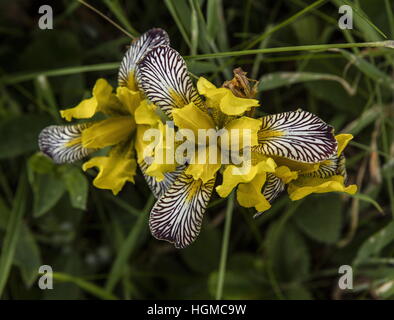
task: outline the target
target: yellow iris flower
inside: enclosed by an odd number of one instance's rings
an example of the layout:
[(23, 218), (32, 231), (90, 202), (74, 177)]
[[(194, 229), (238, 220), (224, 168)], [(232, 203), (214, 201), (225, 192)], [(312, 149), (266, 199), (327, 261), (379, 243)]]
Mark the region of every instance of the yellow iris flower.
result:
[(94, 167), (98, 168), (98, 173), (93, 181), (93, 185), (98, 188), (111, 190), (115, 196), (123, 187), (126, 182), (134, 182), (137, 166), (134, 149), (132, 143), (132, 135), (136, 127), (134, 116), (135, 111), (142, 101), (140, 92), (131, 90), (126, 87), (118, 87), (115, 95), (111, 86), (105, 79), (98, 79), (93, 89), (93, 97), (84, 100), (75, 107), (61, 111), (62, 116), (69, 121), (73, 118), (81, 119), (92, 118), (98, 111), (108, 116), (107, 119), (95, 122), (90, 125), (81, 131), (81, 136), (72, 140), (68, 144), (73, 145), (76, 139), (81, 143), (82, 147), (96, 150), (110, 146), (112, 147), (106, 156), (96, 156), (84, 163), (82, 167), (84, 171)]
[[(291, 200), (298, 200), (310, 194), (336, 191), (353, 194), (358, 190), (355, 185), (345, 185), (346, 176), (345, 159), (343, 151), (353, 136), (346, 134), (334, 135), (333, 128), (311, 113), (299, 109), (254, 119), (252, 115), (259, 102), (254, 98), (256, 94), (256, 81), (246, 78), (246, 73), (239, 69), (234, 70), (234, 79), (226, 81), (220, 89), (203, 77), (199, 78), (195, 88), (189, 75), (185, 62), (178, 52), (170, 47), (168, 35), (162, 29), (151, 29), (133, 42), (121, 63), (116, 91), (105, 79), (98, 79), (92, 91), (92, 97), (84, 100), (75, 107), (61, 111), (61, 116), (68, 121), (75, 119), (91, 119), (98, 113), (106, 116), (104, 120), (88, 122), (65, 126), (51, 126), (44, 129), (39, 136), (39, 148), (58, 164), (80, 160), (99, 149), (110, 148), (105, 156), (94, 156), (83, 164), (83, 171), (95, 167), (99, 172), (92, 182), (97, 188), (108, 189), (117, 194), (127, 182), (133, 182), (138, 165), (157, 200), (151, 211), (149, 224), (152, 235), (159, 239), (171, 242), (178, 248), (183, 248), (191, 244), (197, 237), (201, 228), (203, 216), (215, 186), (216, 178), (220, 172), (223, 176), (222, 184), (215, 189), (220, 197), (226, 197), (236, 188), (237, 201), (242, 206), (256, 209), (258, 215), (270, 208), (271, 204), (286, 187)], [(183, 141), (173, 141), (175, 136), (187, 132), (192, 132), (192, 153), (181, 163), (177, 162), (176, 149), (182, 145)], [(158, 134), (156, 144), (152, 147), (152, 141), (145, 139), (152, 128)], [(205, 130), (204, 140), (199, 140), (201, 130)]]

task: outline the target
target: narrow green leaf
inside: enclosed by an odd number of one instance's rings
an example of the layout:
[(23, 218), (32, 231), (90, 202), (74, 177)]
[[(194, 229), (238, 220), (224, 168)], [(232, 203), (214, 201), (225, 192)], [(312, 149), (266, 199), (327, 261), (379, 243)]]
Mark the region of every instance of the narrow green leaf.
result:
[(209, 59), (240, 56), (247, 55), (253, 55), (261, 53), (281, 53), (286, 52), (309, 51), (319, 51), (335, 49), (346, 48), (373, 48), (382, 47), (394, 49), (394, 40), (388, 40), (386, 41), (373, 42), (351, 43), (323, 44), (313, 45), (291, 46), (285, 47), (269, 48), (246, 50), (234, 51), (226, 52), (222, 52), (189, 56), (184, 57), (185, 59), (194, 60)]
[(107, 291), (112, 292), (115, 286), (123, 274), (127, 261), (131, 254), (133, 254), (137, 247), (138, 242), (144, 232), (147, 232), (148, 226), (148, 220), (149, 216), (148, 212), (153, 204), (154, 200), (153, 196), (150, 196), (144, 208), (141, 212), (135, 223), (131, 229), (120, 250), (113, 264), (105, 287)]
[(276, 72), (274, 73), (266, 74), (260, 78), (259, 87), (259, 91), (264, 91), (273, 89), (298, 83), (323, 80), (335, 81), (341, 84), (343, 88), (347, 91), (349, 95), (354, 95), (355, 91), (347, 81), (340, 77), (335, 75), (329, 74), (309, 72)]
[(60, 281), (63, 282), (68, 282), (72, 283), (76, 285), (80, 288), (91, 294), (96, 297), (105, 300), (118, 300), (118, 298), (111, 293), (96, 285), (83, 279), (64, 273), (54, 272), (53, 275), (54, 280)]
[(363, 262), (367, 259), (376, 255), (379, 254), (382, 249), (394, 240), (394, 220), (387, 225), (379, 231), (375, 233), (364, 241), (360, 248), (354, 261), (354, 265), (358, 265)]
[(383, 210), (381, 206), (372, 198), (367, 195), (359, 193), (357, 193), (353, 195), (348, 195), (351, 196), (353, 198), (359, 199), (363, 201), (367, 202), (371, 204), (381, 213), (383, 213)]
[(14, 200), (10, 218), (7, 225), (7, 228), (1, 251), (0, 262), (0, 298), (2, 295), (8, 279), (12, 263), (13, 263), (16, 250), (19, 238), (22, 221), (23, 216), (25, 212), (26, 203), (27, 187), (27, 181), (25, 172), (22, 172), (19, 180), (18, 185), (17, 191)]

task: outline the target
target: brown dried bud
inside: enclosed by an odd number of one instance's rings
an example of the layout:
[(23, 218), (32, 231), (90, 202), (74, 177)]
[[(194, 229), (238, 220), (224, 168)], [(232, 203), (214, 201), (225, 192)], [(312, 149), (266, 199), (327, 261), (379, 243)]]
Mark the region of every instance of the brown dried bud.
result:
[(257, 94), (257, 90), (258, 82), (257, 80), (247, 78), (247, 73), (245, 72), (240, 67), (233, 70), (234, 76), (233, 80), (225, 81), (221, 87), (227, 88), (231, 90), (235, 96), (242, 98), (255, 98)]

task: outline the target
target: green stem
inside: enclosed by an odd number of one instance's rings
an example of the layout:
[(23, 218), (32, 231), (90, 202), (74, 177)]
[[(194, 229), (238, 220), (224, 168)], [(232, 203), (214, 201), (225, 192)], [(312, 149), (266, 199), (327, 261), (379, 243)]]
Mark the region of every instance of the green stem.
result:
[(232, 192), (228, 199), (225, 220), (224, 232), (223, 236), (221, 254), (219, 268), (218, 276), (218, 280), (216, 294), (216, 300), (221, 300), (223, 293), (223, 288), (225, 275), (229, 241), (231, 226), (232, 215), (234, 206), (234, 192)]
[(68, 282), (72, 283), (76, 285), (87, 292), (97, 297), (98, 298), (105, 300), (117, 300), (117, 297), (112, 294), (109, 292), (85, 280), (68, 274), (56, 272), (53, 273), (53, 278), (61, 282)]
[(115, 260), (110, 272), (105, 288), (105, 291), (112, 292), (115, 286), (123, 274), (123, 269), (126, 264), (129, 257), (135, 250), (144, 230), (146, 230), (147, 222), (149, 216), (148, 212), (152, 206), (155, 199), (151, 195), (137, 220), (130, 231), (121, 248), (118, 255)]
[(388, 40), (386, 41), (371, 42), (351, 43), (325, 44), (312, 45), (294, 46), (272, 48), (268, 48), (247, 50), (224, 52), (207, 54), (203, 54), (183, 57), (186, 59), (193, 60), (211, 59), (221, 57), (241, 56), (248, 55), (252, 55), (262, 53), (278, 53), (285, 52), (308, 51), (324, 50), (344, 48), (369, 47), (379, 47), (394, 48), (394, 40)]

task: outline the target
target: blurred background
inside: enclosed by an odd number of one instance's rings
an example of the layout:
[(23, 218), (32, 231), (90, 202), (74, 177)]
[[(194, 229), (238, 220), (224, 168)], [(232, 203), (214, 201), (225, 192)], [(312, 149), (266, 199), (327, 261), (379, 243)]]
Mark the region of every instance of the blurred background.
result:
[[(102, 76), (115, 86), (118, 66), (130, 42), (130, 38), (94, 12), (76, 1), (1, 0), (0, 5), (0, 231), (0, 295), (6, 299), (212, 299), (218, 296), (218, 272), (221, 255), (226, 201), (214, 194), (206, 214), (201, 233), (196, 242), (185, 250), (178, 250), (169, 244), (155, 239), (150, 235), (147, 218), (153, 200), (150, 191), (140, 175), (115, 198), (110, 191), (95, 189), (91, 183), (95, 172), (83, 173), (80, 163), (57, 166), (38, 152), (37, 139), (39, 132), (49, 124), (63, 123), (57, 111), (74, 106), (89, 95), (96, 79)], [(203, 75), (218, 85), (232, 77), (232, 69), (241, 66), (250, 77), (259, 80), (260, 115), (303, 108), (314, 113), (341, 132), (352, 133), (355, 137), (346, 150), (349, 182), (358, 184), (360, 194), (351, 197), (340, 194), (315, 195), (292, 203), (285, 194), (259, 219), (253, 220), (253, 211), (234, 205), (222, 299), (388, 299), (394, 297), (394, 239), (393, 206), (394, 147), (393, 120), (394, 107), (393, 48), (351, 48), (343, 50), (299, 51), (205, 59), (186, 58), (190, 70), (197, 76)], [(323, 44), (377, 42), (394, 38), (394, 2), (390, 0), (327, 1), (295, 0), (180, 0), (152, 1), (90, 0), (88, 2), (135, 36), (153, 27), (161, 27), (169, 33), (173, 47), (185, 56), (262, 48)], [(38, 286), (38, 270), (41, 265), (50, 265), (54, 272), (53, 290), (41, 290)], [(338, 270), (341, 265), (351, 265), (353, 269), (353, 290), (340, 290), (338, 286)], [(38, 8), (44, 4), (52, 5), (54, 18), (52, 30), (40, 30)], [(353, 7), (353, 30), (340, 30), (338, 8), (345, 3)]]

